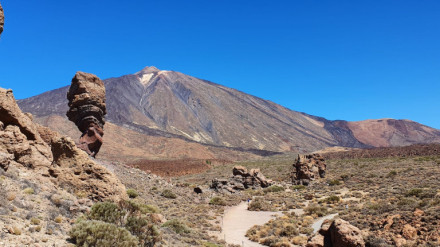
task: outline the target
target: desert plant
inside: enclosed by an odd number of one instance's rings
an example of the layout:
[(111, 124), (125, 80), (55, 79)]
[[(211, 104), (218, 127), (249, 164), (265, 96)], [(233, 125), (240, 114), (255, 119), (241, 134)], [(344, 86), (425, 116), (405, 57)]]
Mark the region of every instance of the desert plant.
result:
[(166, 198), (173, 199), (177, 198), (177, 196), (171, 191), (172, 190), (166, 189), (162, 191), (161, 196), (162, 196)]
[(273, 185), (269, 187), (264, 189), (263, 191), (266, 193), (278, 192), (283, 191), (284, 191), (284, 187), (276, 185)]
[(331, 186), (334, 186), (342, 184), (341, 183), (339, 180), (335, 179), (331, 180), (327, 183)]
[(132, 247), (138, 246), (138, 240), (135, 236), (131, 235), (129, 231), (123, 228), (117, 226), (113, 224), (100, 221), (96, 220), (84, 220), (86, 221), (81, 221), (74, 225), (69, 234), (71, 238), (77, 246), (101, 246)]
[(125, 213), (121, 211), (117, 205), (113, 203), (109, 202), (103, 202), (101, 203), (97, 203), (93, 205), (89, 214), (88, 217), (91, 220), (97, 220), (119, 225), (121, 225), (122, 218), (124, 217)]
[(128, 217), (125, 226), (126, 229), (130, 231), (131, 234), (135, 235), (138, 239), (141, 245), (142, 246), (146, 246), (150, 247), (154, 246), (156, 242), (160, 241), (160, 234), (156, 226), (148, 222), (148, 220), (144, 217)]
[(305, 208), (305, 213), (308, 215), (314, 215), (314, 214), (320, 217), (325, 216), (327, 212), (327, 208), (320, 206), (316, 204), (311, 204)]
[(226, 205), (225, 200), (224, 202), (223, 198), (219, 197), (214, 197), (210, 200), (209, 204), (214, 205), (219, 205), (223, 206)]
[(135, 189), (127, 189), (126, 192), (129, 197), (130, 198), (134, 198), (138, 197), (139, 194), (138, 193)]
[(253, 200), (252, 200), (249, 205), (248, 208), (249, 211), (268, 211), (270, 210), (270, 206), (268, 202), (261, 198), (257, 198)]
[(293, 187), (292, 185), (292, 190), (302, 190), (306, 188), (306, 186), (304, 185), (294, 185)]
[(23, 191), (23, 193), (30, 195), (30, 194), (34, 194), (35, 192), (33, 188), (29, 187), (27, 189), (26, 187)]
[(171, 219), (173, 220), (169, 220), (162, 225), (164, 227), (165, 227), (169, 228), (173, 230), (177, 233), (179, 234), (184, 233), (189, 233), (190, 231), (187, 226), (183, 223), (176, 219)]

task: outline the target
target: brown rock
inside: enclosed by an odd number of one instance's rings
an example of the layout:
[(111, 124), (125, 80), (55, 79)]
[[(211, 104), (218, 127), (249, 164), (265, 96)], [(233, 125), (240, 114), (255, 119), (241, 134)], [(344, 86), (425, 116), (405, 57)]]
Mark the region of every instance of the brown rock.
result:
[(76, 147), (75, 143), (69, 137), (62, 137), (51, 143), (54, 160), (54, 165), (49, 171), (49, 172), (53, 178), (53, 182), (64, 187), (70, 188), (78, 192), (86, 193), (87, 197), (96, 201), (101, 201), (105, 199), (116, 201), (122, 198), (125, 198), (125, 187), (122, 185), (114, 174), (109, 172), (106, 168), (92, 161), (86, 154)]
[(348, 222), (341, 219), (337, 219), (330, 225), (329, 232), (331, 240), (332, 246), (345, 247), (362, 247), (366, 245), (363, 239), (361, 231), (356, 227), (352, 225)]
[(420, 209), (416, 208), (413, 214), (415, 215), (413, 216), (420, 217), (424, 215), (424, 211)]
[(402, 235), (405, 239), (410, 240), (412, 240), (416, 238), (417, 236), (417, 230), (415, 228), (408, 224), (405, 224), (402, 230)]
[(291, 174), (291, 178), (293, 183), (298, 184), (309, 185), (310, 181), (314, 180), (318, 178), (324, 178), (325, 176), (326, 166), (324, 158), (319, 154), (309, 154), (305, 155), (298, 155), (298, 156), (293, 165), (293, 170)]
[(67, 96), (69, 109), (66, 114), (69, 120), (75, 123), (79, 130), (83, 133), (80, 139), (78, 147), (94, 157), (98, 153), (103, 141), (102, 137), (104, 133), (103, 129), (105, 122), (104, 117), (106, 113), (105, 96), (105, 88), (103, 82), (96, 76), (92, 74), (81, 72), (77, 72), (72, 81)]
[(237, 166), (233, 167), (233, 175), (236, 176), (236, 175), (241, 176), (249, 176), (249, 174), (246, 168), (242, 166)]
[(3, 9), (0, 3), (0, 35), (3, 31), (4, 21), (4, 14)]
[(84, 193), (89, 198), (95, 200), (112, 200), (116, 201), (126, 197), (125, 188), (119, 181), (116, 176), (108, 171), (102, 166), (97, 164), (88, 157), (86, 153), (77, 148), (72, 140), (46, 128), (32, 122), (28, 115), (24, 114), (17, 105), (11, 90), (0, 89), (0, 154), (1, 168), (8, 169), (10, 163), (15, 162), (20, 164), (35, 173), (35, 177), (50, 176), (53, 183), (61, 187), (72, 191)]
[(324, 247), (324, 236), (320, 234), (317, 234), (311, 238), (308, 242), (306, 246), (307, 247)]

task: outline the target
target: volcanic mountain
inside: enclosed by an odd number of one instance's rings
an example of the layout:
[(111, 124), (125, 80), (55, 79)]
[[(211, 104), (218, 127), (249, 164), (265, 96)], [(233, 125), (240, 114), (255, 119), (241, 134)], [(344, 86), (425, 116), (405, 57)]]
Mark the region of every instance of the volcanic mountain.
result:
[[(332, 146), (340, 146), (361, 148), (375, 146), (397, 146), (418, 143), (440, 142), (440, 131), (408, 120), (396, 120), (392, 119), (363, 121), (359, 122), (333, 121), (288, 109), (277, 104), (221, 85), (173, 71), (160, 70), (154, 67), (147, 67), (137, 73), (104, 80), (107, 97), (107, 120), (116, 128), (123, 128), (150, 136), (181, 139), (186, 142), (197, 143), (212, 147), (236, 148), (242, 150), (264, 150), (280, 152), (292, 151), (297, 152), (308, 152)], [(50, 116), (58, 115), (64, 117), (67, 110), (66, 94), (69, 87), (64, 87), (19, 101), (19, 104), (23, 111), (31, 113), (42, 122)], [(52, 128), (66, 128), (60, 126)]]

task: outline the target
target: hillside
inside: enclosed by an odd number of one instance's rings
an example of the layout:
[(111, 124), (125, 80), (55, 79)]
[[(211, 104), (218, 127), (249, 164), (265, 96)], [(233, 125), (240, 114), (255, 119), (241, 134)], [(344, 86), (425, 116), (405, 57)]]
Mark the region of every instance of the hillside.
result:
[[(272, 102), (226, 87), (177, 72), (160, 70), (154, 67), (147, 67), (137, 73), (104, 80), (106, 88), (108, 113), (107, 120), (116, 126), (123, 127), (150, 136), (173, 138), (221, 147), (231, 147), (245, 149), (278, 151), (307, 152), (333, 146), (354, 147), (359, 148), (375, 146), (398, 146), (416, 143), (440, 142), (440, 131), (417, 123), (404, 120), (372, 120), (357, 122), (333, 121), (299, 112), (293, 111)], [(66, 97), (67, 87), (62, 87), (18, 102), (23, 111), (30, 112), (38, 118), (54, 115), (64, 116), (67, 109)], [(63, 126), (51, 126), (56, 129)]]

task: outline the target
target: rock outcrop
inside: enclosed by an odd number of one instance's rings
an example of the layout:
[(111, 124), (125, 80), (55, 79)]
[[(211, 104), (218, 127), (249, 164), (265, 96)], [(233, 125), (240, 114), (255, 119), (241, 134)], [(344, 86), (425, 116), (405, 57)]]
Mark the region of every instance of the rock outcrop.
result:
[(317, 234), (311, 238), (309, 240), (306, 246), (309, 247), (364, 247), (365, 243), (361, 231), (356, 227), (352, 225), (348, 222), (341, 219), (337, 219), (332, 222), (324, 222), (321, 228)]
[(259, 188), (264, 188), (269, 186), (273, 184), (273, 181), (266, 179), (259, 169), (252, 169), (248, 172), (246, 168), (242, 166), (235, 166), (233, 169), (233, 176), (228, 179), (213, 179), (210, 188), (215, 190), (219, 192), (229, 192), (234, 193), (234, 192), (250, 188), (254, 189)]
[(298, 155), (298, 156), (293, 165), (293, 170), (291, 176), (292, 183), (297, 184), (308, 185), (311, 181), (316, 179), (325, 177), (326, 166), (324, 158), (319, 154), (307, 154), (305, 155)]
[(0, 89), (0, 155), (1, 167), (4, 171), (8, 170), (10, 165), (13, 164), (33, 172), (37, 176), (49, 177), (54, 184), (69, 191), (80, 193), (85, 196), (96, 201), (109, 200), (116, 200), (126, 197), (125, 192), (125, 188), (119, 181), (116, 176), (108, 171), (102, 166), (91, 160), (86, 153), (77, 148), (72, 140), (33, 122), (29, 115), (23, 113), (17, 105), (11, 90)]
[(69, 109), (66, 114), (69, 120), (75, 123), (75, 124), (82, 133), (80, 138), (78, 147), (88, 153), (90, 156), (95, 157), (99, 150), (102, 144), (103, 129), (105, 122), (106, 106), (105, 102), (106, 98), (105, 93), (105, 88), (103, 82), (96, 76), (92, 74), (81, 72), (77, 72), (73, 78), (67, 96)]
[(0, 3), (0, 36), (3, 31), (4, 21), (4, 14), (3, 9)]

